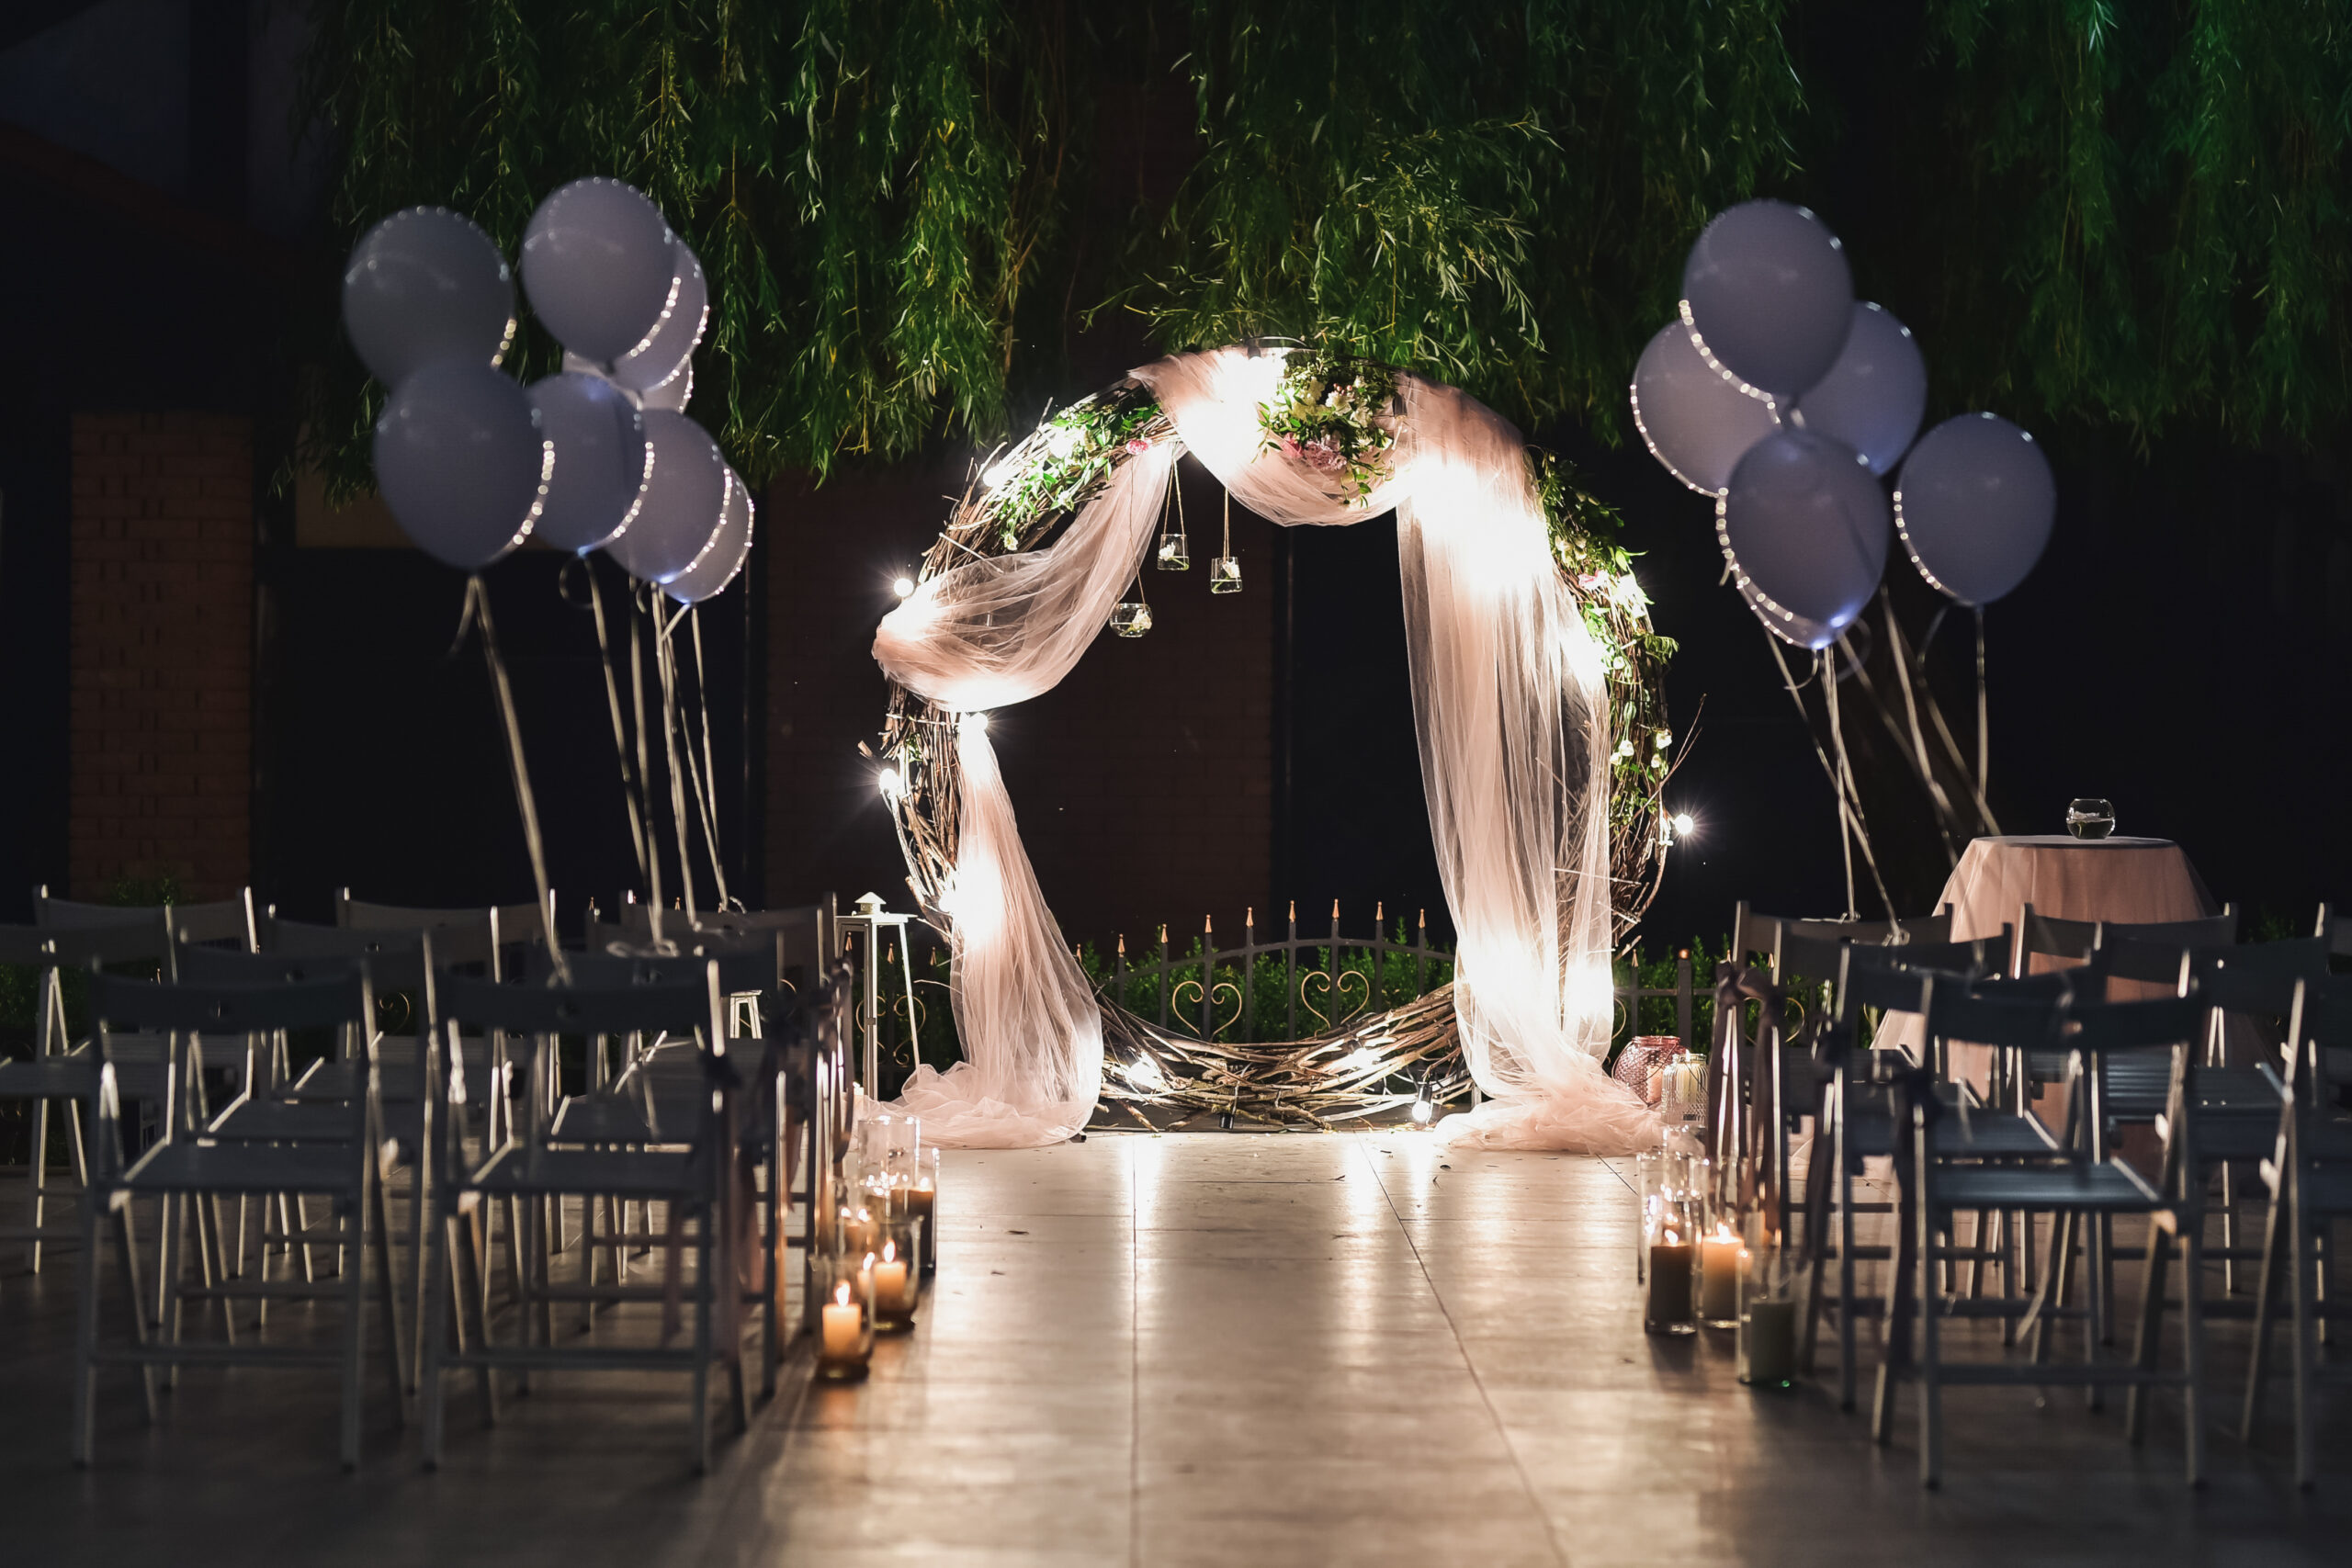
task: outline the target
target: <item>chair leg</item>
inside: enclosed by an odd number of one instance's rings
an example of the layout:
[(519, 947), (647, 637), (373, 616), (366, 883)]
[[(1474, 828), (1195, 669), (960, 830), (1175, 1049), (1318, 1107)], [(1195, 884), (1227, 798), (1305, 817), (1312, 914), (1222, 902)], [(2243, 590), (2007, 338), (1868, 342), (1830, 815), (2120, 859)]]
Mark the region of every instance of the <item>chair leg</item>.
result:
[(1919, 1225), (1918, 1336), (1914, 1371), (1918, 1389), (1920, 1432), (1920, 1480), (1924, 1488), (1939, 1486), (1942, 1457), (1942, 1416), (1940, 1399), (1939, 1303), (1935, 1269), (1932, 1222), (1923, 1203)]
[(1838, 1267), (1839, 1408), (1848, 1412), (1855, 1409), (1858, 1376), (1858, 1326), (1855, 1321), (1856, 1282), (1854, 1191), (1850, 1170), (1847, 1164), (1841, 1129), (1838, 1178), (1839, 1185), (1839, 1263)]
[[(86, 1469), (93, 1461), (99, 1280), (98, 1205), (85, 1188), (83, 1235), (79, 1263), (80, 1285), (76, 1328), (74, 1374), (69, 1450), (74, 1464)], [(128, 1284), (134, 1321), (143, 1320), (143, 1309), (134, 1281)]]
[(28, 1271), (36, 1276), (40, 1272), (42, 1247), (41, 1231), (45, 1217), (46, 1156), (50, 1102), (46, 1098), (36, 1098), (32, 1103), (30, 1159), (31, 1216), (33, 1234), (28, 1247)]
[(697, 1246), (694, 1336), (695, 1359), (692, 1379), (690, 1450), (695, 1474), (707, 1474), (710, 1467), (710, 1442), (707, 1407), (709, 1371), (712, 1353), (711, 1306), (716, 1287), (711, 1269), (711, 1239), (712, 1213), (707, 1211), (700, 1224)]
[(2280, 1244), (2286, 1242), (2286, 1251), (2292, 1251), (2292, 1240), (2284, 1235), (2284, 1223), (2288, 1206), (2283, 1192), (2274, 1191), (2265, 1222), (2262, 1259), (2257, 1278), (2247, 1381), (2243, 1402), (2240, 1438), (2250, 1447), (2257, 1441), (2268, 1371), (2272, 1326), (2278, 1312), (2277, 1288), (2285, 1254)]
[(2303, 1213), (2298, 1190), (2290, 1201), (2292, 1211), (2289, 1223), (2292, 1237), (2290, 1296), (2293, 1314), (2292, 1396), (2294, 1432), (2295, 1481), (2298, 1487), (2308, 1491), (2314, 1483), (2313, 1384), (2320, 1364), (2320, 1344), (2315, 1329), (2316, 1305), (2314, 1285), (2316, 1250), (2312, 1244), (2312, 1227)]
[[(2167, 1274), (2173, 1236), (2157, 1217), (2152, 1215), (2147, 1244), (2143, 1289), (2131, 1363), (2143, 1377), (2152, 1379), (2160, 1362), (2161, 1329)], [(2134, 1382), (2127, 1394), (2125, 1426), (2127, 1439), (2136, 1445), (2143, 1440), (2152, 1389), (2150, 1382)], [(2195, 1291), (2194, 1277), (2185, 1282), (2185, 1292)]]
[(458, 1223), (455, 1215), (428, 1228), (428, 1256), (423, 1259), (426, 1312), (419, 1381), (422, 1460), (425, 1470), (437, 1470), (441, 1461), (446, 1412), (441, 1366), (451, 1317), (455, 1315), (460, 1349), (463, 1345), (463, 1289), (445, 1291), (445, 1284), (455, 1285), (456, 1255), (461, 1237), (451, 1235)]
[(2204, 1250), (2201, 1206), (2192, 1200), (2183, 1222), (2183, 1339), (2184, 1418), (2187, 1428), (2185, 1464), (2187, 1483), (2194, 1489), (2204, 1486), (2206, 1467), (2206, 1413), (2204, 1394), (2205, 1358), (2205, 1318), (2203, 1300)]
[(364, 1235), (367, 1224), (367, 1207), (363, 1194), (336, 1199), (331, 1210), (341, 1220), (343, 1234), (337, 1247), (345, 1314), (342, 1353), (341, 1461), (345, 1472), (356, 1470), (359, 1461), (362, 1426), (366, 1300)]
[(371, 1163), (368, 1175), (367, 1233), (364, 1256), (372, 1259), (377, 1282), (376, 1294), (383, 1317), (387, 1345), (387, 1365), (393, 1407), (402, 1425), (406, 1424), (406, 1404), (413, 1386), (414, 1367), (409, 1359), (410, 1340), (402, 1303), (403, 1289), (395, 1268), (390, 1239), (392, 1229), (389, 1186)]
[(2220, 1193), (2222, 1241), (2224, 1251), (2222, 1263), (2224, 1294), (2233, 1296), (2239, 1293), (2239, 1270), (2236, 1256), (2240, 1228), (2238, 1224), (2236, 1175), (2233, 1163), (2224, 1159), (2220, 1166)]
[[(180, 1195), (168, 1192), (162, 1195), (163, 1231), (159, 1243), (155, 1324), (161, 1342), (174, 1347), (180, 1343), (182, 1297), (179, 1285), (185, 1266), (181, 1255), (187, 1207)], [(175, 1363), (164, 1369), (162, 1381), (165, 1389), (177, 1387), (179, 1367)]]

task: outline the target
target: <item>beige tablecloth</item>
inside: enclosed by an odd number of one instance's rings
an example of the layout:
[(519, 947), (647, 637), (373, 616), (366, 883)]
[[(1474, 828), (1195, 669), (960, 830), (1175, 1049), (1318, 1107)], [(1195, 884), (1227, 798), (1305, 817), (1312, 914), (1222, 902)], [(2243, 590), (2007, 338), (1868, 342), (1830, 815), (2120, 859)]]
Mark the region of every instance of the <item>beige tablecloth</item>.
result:
[[(2163, 922), (2197, 919), (2220, 912), (2180, 846), (2163, 839), (2117, 837), (2091, 841), (2056, 834), (1975, 839), (1964, 852), (1937, 903), (1952, 906), (1952, 940), (1997, 937), (2004, 923), (2014, 925), (2027, 902), (2043, 916), (2080, 921)], [(1883, 1021), (1874, 1043), (1880, 1048), (1917, 1048), (1924, 1021), (1915, 1015), (1893, 1015)], [(1982, 1046), (1955, 1045), (1951, 1065), (1953, 1075), (1983, 1089), (1992, 1053)], [(2033, 964), (2036, 972), (2055, 966), (2045, 957)]]

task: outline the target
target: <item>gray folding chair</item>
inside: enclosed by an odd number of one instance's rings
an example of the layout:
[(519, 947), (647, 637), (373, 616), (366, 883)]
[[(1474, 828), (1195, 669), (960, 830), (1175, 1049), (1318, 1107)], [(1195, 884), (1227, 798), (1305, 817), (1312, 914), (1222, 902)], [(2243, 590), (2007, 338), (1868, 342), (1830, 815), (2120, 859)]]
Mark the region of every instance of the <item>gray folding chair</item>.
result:
[(2267, 1381), (2275, 1376), (2271, 1328), (2283, 1313), (2290, 1324), (2295, 1474), (2298, 1486), (2308, 1490), (2315, 1482), (2317, 1391), (2324, 1383), (2352, 1382), (2352, 1366), (2327, 1361), (2321, 1332), (2330, 1324), (2352, 1320), (2352, 1309), (2333, 1301), (2329, 1290), (2336, 1224), (2352, 1216), (2352, 1128), (2335, 1103), (2337, 1086), (2329, 1070), (2329, 1056), (2352, 1053), (2352, 976), (2299, 981), (2290, 1015), (2285, 1079), (2277, 1086), (2279, 1108), (2275, 1155), (2264, 1166), (2272, 1196), (2257, 1285), (2254, 1336), (2240, 1433), (2250, 1445), (2259, 1435)]
[[(1957, 1158), (1951, 1141), (1959, 1128), (1923, 1073), (1905, 1079), (1898, 1095), (1903, 1239), (1873, 1418), (1873, 1436), (1883, 1442), (1891, 1434), (1897, 1382), (1906, 1377), (1919, 1385), (1921, 1483), (1938, 1485), (1942, 1469), (1942, 1390), (1950, 1385), (2083, 1385), (2097, 1406), (2106, 1387), (2179, 1387), (2184, 1393), (2188, 1479), (2201, 1485), (2204, 1471), (2203, 1194), (2158, 1189), (2108, 1151), (2098, 1105), (2101, 1062), (2129, 1054), (2168, 1054), (2179, 1073), (2199, 1045), (2207, 1019), (2202, 1002), (2186, 998), (2102, 1004), (2035, 996), (2020, 1000), (1930, 981), (1929, 1032), (2010, 1049), (2062, 1049), (2089, 1105), (2058, 1159), (2032, 1166), (2005, 1166)], [(1963, 1210), (2019, 1210), (2054, 1216), (2050, 1258), (2028, 1317), (2033, 1349), (2028, 1362), (1945, 1361), (1941, 1325), (1962, 1309), (1940, 1290), (1952, 1218)], [(2178, 1371), (2162, 1370), (2152, 1325), (2127, 1362), (2100, 1358), (2099, 1274), (2088, 1269), (2084, 1361), (2073, 1367), (2050, 1360), (2052, 1319), (2064, 1313), (2077, 1233), (2083, 1222), (2123, 1214), (2145, 1216), (2166, 1243), (2151, 1247), (2148, 1290), (2160, 1292), (2172, 1244), (2183, 1253), (2183, 1350)], [(2194, 1109), (2183, 1100), (2173, 1134), (2194, 1145)]]
[[(84, 1215), (83, 1296), (77, 1337), (72, 1452), (77, 1463), (89, 1464), (94, 1448), (96, 1380), (99, 1367), (136, 1365), (146, 1380), (151, 1418), (154, 1413), (157, 1371), (185, 1365), (336, 1367), (343, 1375), (341, 1461), (351, 1469), (359, 1458), (368, 1256), (372, 1240), (380, 1297), (390, 1325), (398, 1323), (381, 1193), (374, 1174), (382, 1125), (372, 1087), (345, 1108), (341, 1137), (290, 1143), (225, 1141), (200, 1135), (187, 1126), (178, 1103), (203, 1072), (203, 1042), (366, 1023), (373, 1012), (365, 973), (277, 985), (161, 984), (94, 975), (90, 1000), (97, 1026), (92, 1047), (102, 1073), (92, 1192)], [(181, 1215), (226, 1195), (258, 1197), (289, 1190), (327, 1197), (334, 1209), (341, 1268), (335, 1283), (223, 1280), (191, 1290), (182, 1282)], [(333, 1351), (229, 1340), (190, 1344), (183, 1338), (182, 1302), (192, 1296), (258, 1296), (264, 1293), (342, 1299), (341, 1345)], [(173, 1045), (163, 1137), (133, 1161), (127, 1156), (109, 1057), (113, 1032), (123, 1026), (166, 1034)], [(111, 1216), (133, 1325), (130, 1345), (102, 1345), (98, 1332), (97, 1245), (102, 1213)], [(131, 1219), (135, 1201), (149, 1196), (164, 1201), (157, 1294), (163, 1310), (151, 1323), (139, 1284)], [(397, 1407), (401, 1384), (396, 1330), (388, 1364)], [(360, 1030), (362, 1058), (373, 1049)]]
[[(30, 1224), (0, 1228), (0, 1240), (27, 1242), (29, 1272), (40, 1273), (44, 1246), (79, 1238), (80, 1224), (51, 1222), (47, 1206), (54, 1201), (48, 1170), (52, 1107), (61, 1111), (78, 1201), (87, 1192), (88, 1141), (100, 1085), (98, 1064), (85, 1048), (76, 1049), (70, 1035), (62, 975), (100, 965), (165, 962), (170, 944), (161, 918), (150, 911), (136, 922), (70, 931), (16, 926), (0, 927), (0, 962), (36, 969), (34, 1054), (28, 1061), (0, 1060), (0, 1099), (29, 1104), (31, 1141), (28, 1172)], [(118, 1066), (118, 1090), (126, 1097), (160, 1100), (163, 1081), (160, 1053), (142, 1050), (138, 1066)]]
[[(729, 1369), (737, 1430), (748, 1427), (749, 1412), (734, 1302), (733, 1147), (736, 1072), (721, 1021), (718, 964), (706, 961), (698, 976), (682, 982), (604, 987), (504, 986), (437, 973), (430, 977), (428, 1009), (435, 1050), (446, 1052), (458, 1029), (469, 1023), (526, 1040), (531, 1089), (510, 1137), (478, 1162), (468, 1159), (443, 1118), (435, 1121), (433, 1223), (428, 1228), (427, 1337), (424, 1378), (425, 1463), (437, 1468), (443, 1452), (446, 1368), (474, 1370), (487, 1418), (496, 1416), (496, 1371), (655, 1370), (685, 1372), (691, 1384), (690, 1445), (698, 1472), (709, 1467), (708, 1375), (714, 1358)], [(555, 1340), (548, 1307), (577, 1293), (546, 1278), (537, 1238), (525, 1239), (511, 1340), (496, 1338), (481, 1291), (458, 1278), (477, 1251), (463, 1235), (485, 1200), (517, 1199), (528, 1231), (566, 1198), (613, 1194), (663, 1205), (673, 1270), (693, 1253), (693, 1278), (656, 1286), (613, 1288), (624, 1299), (684, 1303), (692, 1308), (692, 1344), (684, 1348)], [(692, 1100), (687, 1125), (652, 1128), (656, 1144), (572, 1147), (555, 1136), (548, 1105), (559, 1037), (662, 1033), (693, 1041), (706, 1091)]]

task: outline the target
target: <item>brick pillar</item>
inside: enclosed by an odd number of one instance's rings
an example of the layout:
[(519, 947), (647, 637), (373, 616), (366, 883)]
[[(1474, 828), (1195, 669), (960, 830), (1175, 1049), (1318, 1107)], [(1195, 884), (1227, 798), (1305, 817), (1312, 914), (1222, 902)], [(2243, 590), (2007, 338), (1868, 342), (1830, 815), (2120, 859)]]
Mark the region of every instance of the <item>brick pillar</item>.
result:
[(240, 417), (189, 413), (75, 415), (73, 431), (70, 878), (74, 897), (102, 899), (119, 880), (172, 878), (189, 902), (232, 896), (249, 879), (254, 503), (251, 422)]

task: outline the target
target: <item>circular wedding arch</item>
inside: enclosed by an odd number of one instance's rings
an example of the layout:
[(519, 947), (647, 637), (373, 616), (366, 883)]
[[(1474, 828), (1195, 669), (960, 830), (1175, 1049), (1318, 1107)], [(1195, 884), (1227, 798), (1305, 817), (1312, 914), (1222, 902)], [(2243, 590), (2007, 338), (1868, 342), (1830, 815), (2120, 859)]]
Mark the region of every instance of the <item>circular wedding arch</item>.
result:
[[(883, 622), (875, 649), (890, 687), (880, 746), (881, 778), (922, 919), (947, 935), (959, 961), (971, 927), (1035, 888), (986, 740), (986, 710), (1049, 689), (1107, 625), (1110, 603), (1145, 565), (1177, 460), (1193, 455), (1246, 507), (1283, 524), (1357, 521), (1412, 504), (1378, 457), (1354, 490), (1265, 430), (1275, 405), (1308, 378), (1308, 403), (1328, 381), (1340, 402), (1356, 360), (1308, 347), (1251, 344), (1166, 359), (1057, 412), (978, 468), (920, 567), (913, 592)], [(1502, 500), (1472, 494), (1469, 513), (1541, 509), (1543, 565), (1521, 553), (1507, 570), (1530, 577), (1557, 626), (1526, 659), (1556, 662), (1550, 642), (1588, 644), (1589, 715), (1577, 743), (1594, 748), (1584, 788), (1605, 792), (1606, 942), (1613, 949), (1654, 897), (1662, 863), (1660, 792), (1676, 761), (1661, 685), (1672, 643), (1656, 635), (1611, 511), (1591, 495), (1570, 463), (1520, 443), (1517, 432), (1464, 394), (1408, 371), (1370, 367), (1398, 396), (1374, 422), (1395, 448), (1385, 460), (1467, 488), (1470, 475)], [(1249, 1044), (1200, 1040), (1169, 1032), (1091, 991), (1106, 1056), (1138, 1072), (1097, 1075), (1102, 1097), (1317, 1125), (1416, 1097), (1398, 1075), (1438, 1081), (1442, 1094), (1462, 1085), (1456, 1000), (1453, 986), (1311, 1039)], [(988, 861), (987, 887), (958, 886), (959, 857), (974, 832), (1011, 839), (1016, 867)], [(1463, 429), (1497, 443), (1506, 435), (1524, 478), (1490, 456), (1474, 469)], [(1456, 544), (1456, 559), (1437, 564), (1458, 578), (1497, 569)], [(1430, 675), (1417, 667), (1416, 715), (1427, 761), (1433, 716), (1420, 692)], [(1039, 897), (1030, 919), (1048, 930), (1065, 964), (1071, 955)], [(1419, 662), (1434, 658), (1408, 603)], [(1527, 787), (1568, 791), (1537, 766)], [(957, 1018), (974, 1007), (957, 981)], [(993, 799), (1002, 821), (974, 818)]]

